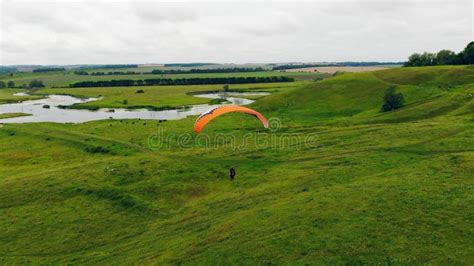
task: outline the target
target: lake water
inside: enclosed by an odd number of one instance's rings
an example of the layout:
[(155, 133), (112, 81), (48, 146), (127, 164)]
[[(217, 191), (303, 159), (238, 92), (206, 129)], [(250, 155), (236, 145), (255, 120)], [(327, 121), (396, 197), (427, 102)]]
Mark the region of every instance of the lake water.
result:
[[(108, 119), (137, 119), (170, 120), (181, 119), (193, 115), (199, 115), (211, 109), (226, 104), (212, 105), (205, 104), (199, 105), (192, 105), (185, 108), (174, 110), (152, 111), (144, 109), (131, 110), (127, 109), (101, 109), (97, 111), (70, 109), (62, 109), (57, 106), (68, 106), (73, 104), (89, 102), (99, 100), (99, 98), (92, 98), (84, 99), (63, 95), (50, 95), (43, 99), (26, 101), (18, 103), (8, 104), (0, 104), (0, 114), (7, 113), (24, 113), (31, 114), (31, 116), (18, 117), (14, 118), (0, 119), (0, 123), (20, 123), (43, 122), (72, 123), (80, 123), (90, 121)], [(236, 97), (240, 96), (267, 95), (269, 93), (259, 92), (233, 93), (214, 93), (196, 94), (195, 97), (214, 99), (223, 98), (230, 102), (229, 104), (242, 105), (252, 104), (252, 100)], [(18, 93), (17, 96), (26, 96), (29, 94), (23, 93)], [(49, 105), (49, 109), (42, 106)]]

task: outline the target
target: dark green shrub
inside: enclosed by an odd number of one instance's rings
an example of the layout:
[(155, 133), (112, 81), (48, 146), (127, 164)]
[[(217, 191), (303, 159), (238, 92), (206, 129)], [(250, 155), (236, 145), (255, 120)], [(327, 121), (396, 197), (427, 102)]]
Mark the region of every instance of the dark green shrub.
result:
[(397, 93), (396, 90), (396, 86), (391, 86), (386, 89), (385, 94), (383, 99), (384, 101), (382, 108), (383, 109), (381, 110), (385, 112), (397, 109), (402, 107), (405, 101), (402, 93)]
[(29, 88), (38, 88), (45, 87), (43, 83), (43, 81), (39, 80), (32, 80), (29, 84)]
[(106, 148), (99, 146), (95, 146), (97, 147), (88, 147), (85, 149), (87, 152), (95, 154), (98, 153), (106, 154), (110, 152), (111, 151)]

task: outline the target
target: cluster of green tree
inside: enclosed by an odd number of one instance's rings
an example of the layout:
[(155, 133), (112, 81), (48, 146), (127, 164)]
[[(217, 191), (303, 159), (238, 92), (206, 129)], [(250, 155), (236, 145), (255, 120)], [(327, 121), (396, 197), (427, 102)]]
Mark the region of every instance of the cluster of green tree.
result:
[(138, 68), (138, 65), (136, 64), (111, 64), (109, 65), (89, 65), (81, 66), (78, 68), (79, 70), (86, 69), (111, 69), (130, 68)]
[(456, 53), (450, 50), (442, 50), (437, 53), (431, 53), (425, 52), (421, 54), (417, 53), (412, 54), (404, 64), (404, 66), (410, 67), (411, 66), (423, 66), (446, 65), (453, 65), (474, 64), (474, 42), (470, 42), (465, 48), (464, 50), (456, 54)]
[(214, 63), (172, 63), (170, 64), (164, 64), (165, 67), (196, 67), (210, 65), (218, 65)]
[(16, 72), (18, 71), (16, 67), (2, 66), (0, 66), (0, 73), (11, 73)]
[(154, 86), (175, 85), (194, 85), (217, 84), (234, 84), (257, 83), (289, 82), (295, 81), (293, 78), (286, 77), (280, 76), (282, 77), (234, 77), (212, 78), (193, 78), (171, 79), (156, 79), (134, 80), (129, 79), (125, 80), (94, 81), (84, 81), (71, 84), (70, 83), (70, 87), (76, 88), (77, 87), (106, 87), (129, 86), (149, 86), (156, 85)]
[(54, 68), (50, 67), (52, 68), (41, 68), (35, 69), (31, 72), (38, 73), (48, 72), (61, 71), (65, 71), (65, 68)]
[[(38, 80), (33, 80), (28, 84), (24, 84), (20, 87), (24, 88), (28, 88), (27, 89), (44, 87), (44, 85), (42, 81)], [(0, 81), (0, 89), (7, 88), (15, 88), (15, 84), (13, 81), (3, 82), (5, 81)]]
[(264, 71), (266, 70), (261, 67), (253, 68), (240, 68), (237, 67), (233, 68), (225, 68), (205, 69), (201, 69), (179, 70), (168, 70), (158, 69), (152, 70), (151, 74), (181, 74), (202, 73), (226, 73), (247, 72), (257, 72)]
[(272, 70), (277, 70), (296, 69), (300, 68), (319, 67), (324, 67), (345, 66), (370, 66), (391, 65), (400, 65), (404, 63), (402, 62), (359, 62), (347, 61), (345, 62), (329, 63), (323, 62), (325, 63), (311, 64), (291, 64), (279, 65), (272, 67)]
[(7, 87), (9, 88), (13, 88), (15, 85), (16, 84), (12, 81), (8, 81), (7, 83), (3, 81), (0, 81), (0, 89), (7, 88)]
[(77, 70), (73, 72), (74, 74), (79, 75), (89, 75), (89, 73), (87, 71), (83, 70)]
[(34, 80), (30, 81), (28, 88), (38, 88), (45, 87), (43, 83), (43, 81), (39, 80)]

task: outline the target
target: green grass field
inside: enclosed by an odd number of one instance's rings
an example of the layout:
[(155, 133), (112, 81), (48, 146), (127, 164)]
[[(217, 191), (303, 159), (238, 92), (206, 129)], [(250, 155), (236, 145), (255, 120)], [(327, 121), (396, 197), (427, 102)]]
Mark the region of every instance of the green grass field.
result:
[(36, 95), (26, 96), (15, 96), (14, 94), (21, 92), (23, 92), (23, 90), (17, 89), (0, 89), (0, 104), (9, 103), (13, 103), (21, 101), (32, 100), (42, 98), (43, 96)]
[(80, 75), (73, 74), (73, 71), (45, 73), (22, 73), (18, 74), (16, 73), (11, 77), (7, 74), (0, 75), (0, 79), (6, 82), (11, 81), (15, 82), (16, 86), (20, 86), (23, 84), (27, 84), (33, 80), (42, 80), (47, 87), (68, 87), (70, 84), (81, 81), (117, 80), (122, 79), (132, 79), (136, 80), (141, 79), (166, 78), (197, 78), (226, 77), (259, 77), (286, 76), (295, 78), (297, 80), (310, 80), (329, 76), (330, 75), (319, 73), (308, 73), (286, 72), (271, 71), (259, 72), (229, 73), (217, 73), (195, 74), (174, 74), (156, 75), (152, 74), (138, 75), (108, 75), (102, 76)]
[[(44, 89), (34, 92), (39, 95), (50, 94), (65, 94), (83, 98), (96, 97), (103, 97), (103, 99), (97, 101), (74, 105), (73, 108), (80, 109), (113, 108), (141, 108), (146, 107), (151, 109), (172, 108), (189, 105), (210, 103), (211, 99), (199, 98), (189, 95), (192, 93), (212, 91), (223, 91), (223, 85), (193, 85), (189, 86), (157, 86), (129, 87), (69, 88), (56, 88)], [(240, 91), (267, 91), (274, 92), (283, 90), (288, 91), (307, 83), (303, 80), (298, 82), (277, 83), (239, 84), (233, 84), (229, 85), (229, 90)], [(143, 90), (145, 93), (137, 93), (137, 90)], [(124, 100), (127, 100), (127, 104), (124, 104)]]
[[(219, 117), (203, 130), (209, 140), (193, 133), (194, 117), (162, 123), (149, 120), (108, 120), (77, 124), (38, 123), (34, 124), (5, 124), (0, 130), (0, 242), (0, 264), (343, 264), (431, 264), (438, 265), (455, 264), (472, 265), (474, 261), (474, 148), (472, 140), (474, 129), (474, 82), (471, 78), (473, 67), (428, 67), (395, 69), (366, 73), (346, 74), (316, 82), (303, 82), (260, 99), (251, 106), (269, 118), (277, 118), (282, 125), (274, 131), (266, 130), (251, 116), (233, 114)], [(183, 98), (175, 103), (180, 104), (192, 99), (184, 98), (188, 88), (176, 88), (180, 93), (163, 88), (145, 88), (145, 94), (138, 96), (128, 89), (90, 88), (76, 92), (85, 96), (105, 95), (101, 105), (113, 104), (125, 95), (140, 104)], [(380, 112), (384, 90), (393, 83), (406, 97), (406, 107), (386, 113)], [(228, 171), (232, 165), (237, 169), (236, 181), (229, 182)], [(62, 93), (75, 93), (76, 90), (60, 89)]]
[(4, 114), (0, 114), (0, 119), (11, 118), (17, 117), (28, 116), (32, 114), (20, 113), (2, 113)]

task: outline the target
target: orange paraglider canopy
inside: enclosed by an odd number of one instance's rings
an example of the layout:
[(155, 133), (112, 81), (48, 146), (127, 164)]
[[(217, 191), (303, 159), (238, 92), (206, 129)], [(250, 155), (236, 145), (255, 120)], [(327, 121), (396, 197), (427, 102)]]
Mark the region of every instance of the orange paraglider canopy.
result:
[(260, 120), (265, 128), (268, 128), (268, 121), (263, 115), (256, 111), (246, 107), (233, 105), (224, 105), (226, 106), (221, 106), (210, 110), (206, 112), (199, 116), (195, 123), (194, 128), (194, 132), (199, 133), (203, 129), (205, 125), (215, 118), (221, 115), (231, 112), (239, 112), (249, 114), (254, 116)]

